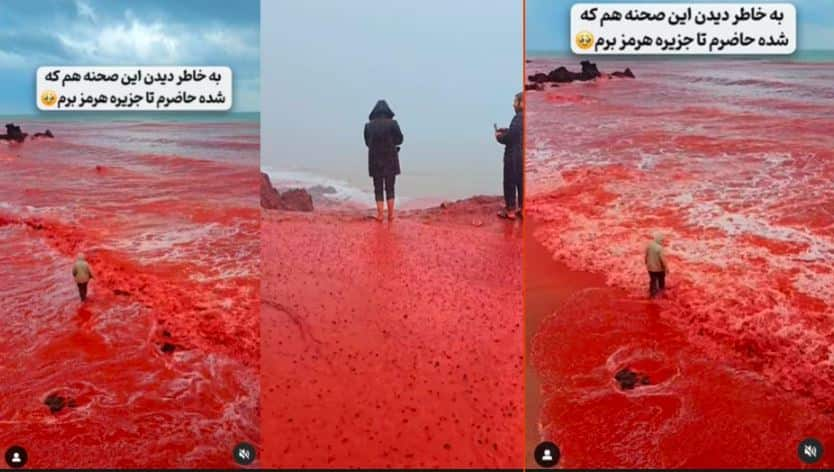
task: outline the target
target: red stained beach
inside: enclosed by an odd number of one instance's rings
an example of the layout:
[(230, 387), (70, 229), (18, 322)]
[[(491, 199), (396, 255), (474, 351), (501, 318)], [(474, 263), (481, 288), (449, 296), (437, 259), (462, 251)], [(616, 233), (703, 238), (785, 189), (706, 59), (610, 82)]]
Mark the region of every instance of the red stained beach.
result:
[(394, 223), (378, 223), (361, 211), (346, 213), (332, 210), (307, 214), (265, 211), (263, 223), (262, 426), (264, 442), (263, 466), (329, 468), (352, 467), (520, 467), (522, 454), (522, 390), (521, 249), (520, 226), (494, 217), (500, 205), (496, 197), (483, 202), (467, 201), (450, 207), (405, 212)]
[[(800, 440), (814, 436), (830, 449), (834, 444), (834, 197), (831, 182), (834, 172), (834, 65), (827, 63), (677, 60), (667, 61), (599, 62), (600, 70), (610, 72), (630, 66), (638, 78), (566, 84), (527, 94), (527, 153), (528, 211), (536, 222), (531, 245), (538, 245), (555, 260), (534, 262), (538, 272), (557, 279), (570, 270), (588, 274), (569, 294), (554, 295), (547, 315), (532, 334), (530, 363), (540, 381), (538, 420), (532, 433), (561, 445), (563, 467), (800, 467), (797, 451)], [(667, 293), (661, 300), (647, 301), (648, 279), (643, 262), (643, 250), (655, 231), (666, 234), (670, 268)], [(621, 391), (613, 375), (624, 367), (648, 375), (651, 384)], [(579, 68), (565, 60), (539, 57), (528, 64), (528, 73), (546, 72), (560, 65)], [(829, 452), (814, 467), (832, 467), (834, 458)]]
[[(232, 448), (239, 441), (259, 442), (258, 405), (259, 306), (258, 293), (259, 215), (257, 193), (259, 131), (257, 120), (225, 123), (177, 121), (90, 121), (19, 123), (29, 133), (51, 129), (56, 139), (31, 139), (21, 144), (0, 144), (0, 257), (0, 293), (5, 341), (0, 348), (0, 445), (18, 444), (28, 449), (30, 467), (233, 467)], [(87, 303), (81, 304), (70, 270), (78, 252), (84, 252), (94, 272)], [(52, 412), (45, 400), (61, 398)]]

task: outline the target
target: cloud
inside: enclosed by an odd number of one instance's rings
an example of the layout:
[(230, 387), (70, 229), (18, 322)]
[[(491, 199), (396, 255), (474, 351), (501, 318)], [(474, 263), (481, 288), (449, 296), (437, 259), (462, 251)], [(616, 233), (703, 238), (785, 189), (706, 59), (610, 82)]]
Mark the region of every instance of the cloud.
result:
[(92, 23), (96, 23), (97, 19), (96, 15), (92, 7), (87, 3), (81, 0), (76, 0), (75, 4), (77, 12), (79, 17), (90, 20)]
[(214, 25), (204, 28), (196, 28), (181, 24), (157, 21), (143, 21), (129, 12), (124, 20), (111, 23), (102, 28), (86, 25), (76, 26), (67, 32), (56, 34), (62, 47), (71, 52), (72, 56), (87, 63), (136, 64), (142, 63), (151, 64), (218, 63), (226, 60), (245, 61), (257, 61), (259, 56), (258, 32), (248, 28)]
[(103, 28), (77, 28), (67, 33), (58, 33), (57, 36), (65, 48), (73, 53), (76, 58), (88, 63), (93, 62), (104, 63), (109, 62), (117, 64), (128, 63), (149, 63), (172, 64), (177, 63), (181, 58), (181, 35), (173, 34), (168, 27), (159, 23), (148, 24), (134, 19), (123, 23), (111, 24)]
[[(239, 6), (225, 2), (199, 3), (206, 6), (196, 12), (182, 4), (161, 0), (148, 0), (130, 3), (130, 9), (120, 2), (88, 0), (75, 0), (62, 3), (44, 13), (44, 1), (33, 0), (0, 18), (0, 81), (12, 76), (33, 74), (34, 68), (44, 65), (226, 65), (234, 70), (236, 86), (235, 110), (257, 110), (260, 78), (259, 51), (260, 36), (257, 9), (241, 12)], [(245, 0), (247, 5), (257, 5), (257, 0)]]
[(217, 29), (203, 34), (204, 45), (214, 51), (222, 51), (226, 54), (235, 57), (259, 60), (259, 48), (258, 44), (259, 38), (254, 36), (251, 31), (242, 31), (239, 29)]

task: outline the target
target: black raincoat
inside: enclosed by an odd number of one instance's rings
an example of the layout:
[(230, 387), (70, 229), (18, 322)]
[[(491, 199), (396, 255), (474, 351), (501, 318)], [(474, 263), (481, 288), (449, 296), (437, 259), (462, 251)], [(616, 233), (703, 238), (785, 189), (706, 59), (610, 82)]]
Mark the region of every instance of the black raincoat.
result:
[(513, 118), (507, 131), (498, 140), (500, 143), (505, 145), (504, 158), (505, 167), (509, 167), (515, 179), (519, 181), (523, 178), (523, 167), (524, 163), (523, 148), (523, 112), (517, 112)]
[(368, 172), (371, 177), (388, 177), (400, 174), (399, 147), (403, 141), (403, 135), (396, 120), (394, 120), (394, 114), (384, 100), (379, 100), (374, 107), (369, 116), (369, 120), (364, 129), (364, 139), (368, 149)]

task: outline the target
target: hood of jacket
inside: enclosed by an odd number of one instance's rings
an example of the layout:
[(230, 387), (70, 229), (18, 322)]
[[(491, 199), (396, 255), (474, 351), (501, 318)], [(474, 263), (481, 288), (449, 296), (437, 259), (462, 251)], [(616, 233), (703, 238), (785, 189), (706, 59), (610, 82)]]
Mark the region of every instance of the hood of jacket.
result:
[(380, 118), (385, 118), (392, 119), (395, 115), (393, 111), (392, 111), (385, 100), (379, 100), (376, 104), (372, 110), (369, 115), (369, 120), (372, 120)]

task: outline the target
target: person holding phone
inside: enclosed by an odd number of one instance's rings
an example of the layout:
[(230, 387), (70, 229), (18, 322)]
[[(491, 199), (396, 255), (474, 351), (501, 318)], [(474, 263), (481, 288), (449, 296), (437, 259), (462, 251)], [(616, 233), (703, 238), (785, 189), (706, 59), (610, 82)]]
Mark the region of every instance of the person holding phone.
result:
[(505, 207), (498, 215), (499, 217), (512, 220), (522, 216), (523, 202), (523, 93), (517, 93), (514, 99), (513, 106), (515, 114), (508, 128), (499, 128), (494, 124), (496, 140), (505, 146), (503, 165), (503, 183)]

